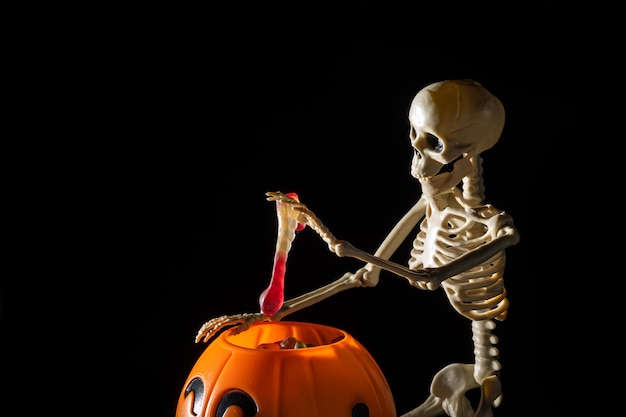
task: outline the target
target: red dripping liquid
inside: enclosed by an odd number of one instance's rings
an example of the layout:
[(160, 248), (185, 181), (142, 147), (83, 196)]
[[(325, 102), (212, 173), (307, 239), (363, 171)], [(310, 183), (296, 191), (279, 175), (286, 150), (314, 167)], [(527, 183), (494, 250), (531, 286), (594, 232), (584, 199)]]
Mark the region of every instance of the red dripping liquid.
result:
[(274, 259), (273, 274), (269, 285), (267, 289), (263, 291), (259, 299), (262, 314), (273, 315), (281, 308), (284, 301), (284, 280), (286, 268), (286, 254), (276, 253)]

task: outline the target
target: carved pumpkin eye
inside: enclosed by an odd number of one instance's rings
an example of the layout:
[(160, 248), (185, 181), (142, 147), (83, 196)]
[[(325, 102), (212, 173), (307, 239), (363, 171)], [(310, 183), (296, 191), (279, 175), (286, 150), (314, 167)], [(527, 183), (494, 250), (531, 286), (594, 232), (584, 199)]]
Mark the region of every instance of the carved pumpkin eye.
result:
[(350, 417), (368, 417), (370, 416), (369, 411), (369, 409), (366, 404), (361, 403), (357, 403), (359, 404), (356, 404), (352, 411), (352, 416)]
[(225, 417), (227, 412), (230, 407), (238, 407), (242, 412), (241, 417), (253, 417), (257, 415), (258, 407), (250, 395), (238, 390), (233, 390), (225, 394), (220, 401), (217, 408), (216, 417)]
[(204, 384), (201, 378), (195, 377), (188, 383), (184, 391), (184, 397), (186, 398), (190, 395), (192, 395), (192, 401), (191, 408), (190, 412), (192, 416), (198, 416), (202, 409), (204, 398)]

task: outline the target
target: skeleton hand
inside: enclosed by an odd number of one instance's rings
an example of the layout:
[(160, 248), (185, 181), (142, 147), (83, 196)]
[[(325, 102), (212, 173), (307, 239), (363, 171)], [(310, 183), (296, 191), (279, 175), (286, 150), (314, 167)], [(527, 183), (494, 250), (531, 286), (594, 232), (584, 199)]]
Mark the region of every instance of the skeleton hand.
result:
[(297, 200), (291, 197), (290, 197), (279, 191), (275, 192), (267, 192), (266, 195), (267, 197), (267, 201), (278, 201), (292, 205), (294, 208), (297, 207), (306, 207)]
[(195, 339), (195, 343), (197, 343), (201, 340), (207, 342), (222, 329), (231, 326), (235, 326), (233, 330), (234, 334), (240, 333), (248, 329), (252, 323), (263, 321), (270, 321), (271, 317), (261, 313), (245, 313), (243, 314), (224, 316), (218, 317), (210, 320), (203, 325), (198, 332)]
[(329, 248), (333, 253), (338, 253), (340, 257), (341, 247), (343, 241), (338, 240), (312, 211), (305, 205), (281, 192), (267, 192), (266, 195), (268, 201), (279, 201), (290, 205), (293, 210), (298, 213), (297, 221), (308, 226), (312, 229), (328, 244)]
[(438, 276), (434, 276), (436, 269), (432, 268), (427, 268), (423, 269), (418, 269), (413, 271), (417, 276), (423, 274), (423, 277), (418, 277), (415, 279), (409, 281), (410, 285), (411, 285), (422, 290), (428, 290), (433, 291), (440, 287), (442, 280)]

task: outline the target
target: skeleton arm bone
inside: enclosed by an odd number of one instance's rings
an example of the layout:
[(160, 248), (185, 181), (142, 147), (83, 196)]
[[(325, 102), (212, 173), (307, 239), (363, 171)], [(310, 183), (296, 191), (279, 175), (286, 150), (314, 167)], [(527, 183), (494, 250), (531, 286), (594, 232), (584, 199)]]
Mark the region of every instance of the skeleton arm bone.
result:
[(438, 288), (442, 281), (468, 270), (485, 262), (503, 250), (518, 243), (519, 235), (514, 227), (510, 224), (505, 224), (499, 231), (495, 239), (461, 256), (447, 264), (436, 268), (412, 269), (388, 260), (417, 224), (424, 216), (426, 204), (425, 198), (421, 198), (398, 223), (379, 247), (374, 255), (361, 250), (346, 241), (337, 240), (310, 210), (304, 206), (299, 208), (307, 220), (308, 224), (318, 232), (328, 244), (331, 251), (342, 257), (349, 256), (367, 262), (364, 278), (371, 281), (371, 286), (375, 286), (378, 281), (378, 274), (381, 268), (407, 279), (412, 285), (418, 282), (427, 283), (427, 287), (432, 290)]
[(365, 281), (362, 277), (366, 271), (364, 267), (353, 273), (346, 273), (341, 277), (335, 281), (325, 286), (295, 298), (285, 301), (280, 309), (273, 315), (268, 315), (261, 313), (248, 313), (232, 315), (227, 315), (215, 318), (207, 322), (201, 327), (196, 336), (195, 341), (197, 343), (201, 341), (207, 342), (221, 330), (228, 327), (233, 327), (234, 335), (246, 330), (254, 323), (264, 321), (279, 321), (286, 316), (315, 304), (336, 294), (347, 289), (366, 286)]
[(435, 268), (427, 268), (416, 270), (411, 270), (406, 267), (370, 254), (352, 246), (350, 243), (343, 241), (335, 245), (335, 251), (340, 257), (347, 256), (362, 260), (396, 274), (407, 279), (412, 284), (418, 281), (423, 282), (428, 282), (428, 288), (432, 290), (438, 288), (441, 282), (447, 279), (481, 264), (488, 261), (492, 257), (508, 247), (516, 244), (519, 240), (519, 236), (513, 227), (507, 227), (504, 230), (504, 235), (500, 236), (495, 240), (488, 243), (461, 256), (448, 264)]
[(310, 292), (284, 302), (281, 308), (273, 315), (268, 315), (261, 313), (248, 313), (232, 315), (225, 315), (210, 320), (202, 325), (195, 338), (196, 343), (202, 341), (207, 342), (221, 330), (228, 327), (233, 327), (232, 331), (236, 334), (240, 333), (248, 329), (253, 323), (265, 321), (279, 321), (286, 316), (313, 305), (334, 295), (342, 291), (352, 288), (367, 286), (367, 281), (362, 277), (367, 270), (365, 268), (361, 268), (353, 273), (348, 272), (334, 282)]
[[(299, 203), (294, 204), (294, 209), (300, 212), (299, 220), (305, 223), (317, 232), (328, 245), (330, 250), (341, 257), (347, 256), (362, 260), (368, 263), (365, 268), (365, 275), (361, 273), (365, 280), (361, 285), (354, 285), (350, 286), (364, 286), (366, 281), (368, 286), (372, 287), (378, 284), (380, 267), (405, 278), (412, 282), (418, 281), (425, 282), (430, 281), (430, 272), (426, 270), (413, 271), (406, 267), (395, 263), (388, 260), (395, 251), (417, 224), (424, 216), (426, 205), (426, 200), (422, 197), (401, 219), (379, 247), (375, 256), (356, 248), (347, 241), (338, 240), (311, 210), (303, 204)], [(268, 193), (271, 199), (279, 199), (286, 201), (281, 193)], [(343, 281), (344, 277), (338, 281)], [(334, 291), (333, 294), (339, 291)]]
[(402, 265), (387, 260), (395, 251), (408, 235), (425, 213), (426, 202), (424, 198), (420, 199), (392, 230), (377, 251), (374, 256), (355, 247), (347, 241), (338, 240), (311, 210), (303, 204), (286, 199), (282, 193), (267, 193), (271, 200), (287, 201), (293, 204), (294, 210), (300, 211), (300, 217), (298, 221), (305, 223), (319, 234), (322, 239), (328, 244), (330, 250), (340, 257), (351, 257), (362, 260), (368, 263), (366, 269), (373, 273), (367, 277), (373, 280), (370, 286), (375, 286), (378, 281), (378, 274), (372, 266), (382, 268), (407, 279), (411, 282), (430, 282), (431, 273), (426, 269), (414, 271)]
[(281, 308), (272, 318), (274, 320), (280, 320), (288, 315), (313, 305), (334, 295), (345, 290), (353, 288), (372, 286), (367, 284), (367, 281), (362, 278), (367, 269), (361, 268), (354, 273), (348, 272), (335, 281), (322, 287), (289, 300), (286, 300)]
[[(422, 196), (418, 201), (401, 219), (394, 227), (381, 244), (374, 254), (375, 257), (380, 259), (389, 260), (398, 248), (407, 238), (410, 233), (424, 216), (426, 209), (426, 199)], [(368, 263), (367, 267), (366, 278), (377, 283), (381, 268), (376, 266), (372, 263)]]

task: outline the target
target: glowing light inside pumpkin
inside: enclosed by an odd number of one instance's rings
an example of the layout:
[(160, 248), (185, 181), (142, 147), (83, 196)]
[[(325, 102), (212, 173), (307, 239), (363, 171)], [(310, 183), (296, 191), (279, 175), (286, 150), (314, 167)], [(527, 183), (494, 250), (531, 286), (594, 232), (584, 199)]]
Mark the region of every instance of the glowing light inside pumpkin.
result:
[(330, 344), (338, 342), (344, 339), (345, 335), (341, 335), (334, 338), (328, 343), (319, 344), (315, 344), (307, 343), (295, 337), (291, 336), (284, 339), (269, 343), (263, 343), (258, 345), (256, 349), (280, 350), (283, 349), (299, 349), (320, 346), (324, 344)]
[[(292, 211), (290, 206), (279, 201), (276, 201), (276, 205), (278, 220), (278, 233), (272, 275), (269, 286), (263, 291), (259, 299), (260, 306), (262, 314), (273, 315), (282, 307), (284, 300), (284, 292), (286, 265), (288, 254), (292, 242), (295, 237), (295, 232), (303, 230), (307, 225), (297, 222), (297, 212)], [(296, 193), (287, 193), (285, 195), (299, 202), (299, 199)]]

